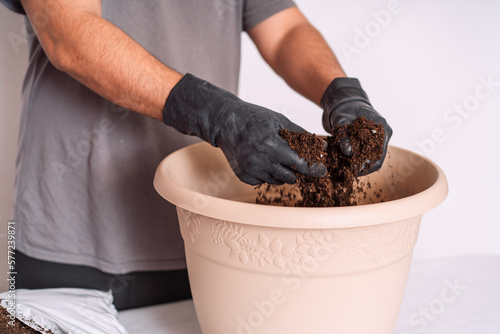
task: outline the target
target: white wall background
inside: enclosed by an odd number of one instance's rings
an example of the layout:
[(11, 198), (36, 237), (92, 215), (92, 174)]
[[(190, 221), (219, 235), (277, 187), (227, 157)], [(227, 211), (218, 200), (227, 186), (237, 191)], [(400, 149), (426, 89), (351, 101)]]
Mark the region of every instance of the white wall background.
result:
[[(296, 0), (299, 6), (332, 46), (348, 75), (359, 78), (375, 106), (388, 120), (394, 130), (392, 144), (423, 153), (439, 164), (448, 176), (450, 193), (446, 202), (436, 209), (424, 215), (421, 231), (414, 256), (416, 260), (466, 254), (500, 254), (500, 217), (496, 210), (500, 197), (500, 178), (494, 174), (500, 164), (497, 134), (500, 122), (500, 47), (498, 34), (500, 30), (500, 3), (493, 0), (480, 2), (443, 0), (438, 2), (427, 0), (414, 1), (408, 0), (345, 1), (335, 0)], [(27, 45), (23, 36), (21, 16), (11, 13), (0, 5), (0, 226), (0, 248), (5, 255), (6, 243), (6, 222), (11, 218), (15, 155), (20, 105), (20, 91), (27, 60)], [(240, 95), (245, 99), (281, 112), (311, 132), (324, 133), (321, 124), (321, 110), (289, 89), (269, 68), (261, 59), (249, 39), (244, 36)], [(493, 82), (489, 91), (485, 87), (479, 88), (480, 100), (476, 96), (476, 89), (485, 79)], [(0, 272), (6, 273), (6, 255), (0, 257)], [(453, 110), (456, 106), (463, 108), (462, 115)], [(0, 279), (0, 291), (5, 290), (5, 282)], [(433, 133), (441, 133), (434, 140)]]

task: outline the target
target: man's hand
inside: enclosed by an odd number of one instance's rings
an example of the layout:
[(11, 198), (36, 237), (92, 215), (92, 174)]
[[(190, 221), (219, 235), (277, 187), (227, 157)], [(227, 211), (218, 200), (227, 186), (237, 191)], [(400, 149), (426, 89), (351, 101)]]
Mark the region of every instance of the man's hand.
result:
[[(331, 134), (336, 126), (350, 124), (356, 119), (361, 116), (384, 126), (385, 136), (382, 157), (379, 161), (374, 162), (370, 161), (366, 161), (364, 165), (372, 164), (370, 168), (362, 168), (360, 175), (365, 175), (373, 172), (379, 170), (382, 165), (386, 155), (389, 140), (392, 135), (392, 130), (386, 121), (378, 112), (374, 110), (366, 94), (363, 90), (358, 80), (353, 78), (336, 78), (327, 88), (321, 100), (321, 105), (324, 109), (323, 118), (323, 127)], [(340, 147), (343, 153), (348, 156), (352, 156), (352, 148), (350, 144), (350, 140), (347, 136), (340, 142)]]
[(307, 175), (320, 177), (326, 174), (326, 168), (322, 165), (314, 164), (310, 166), (305, 160), (300, 158), (279, 135), (279, 130), (283, 128), (293, 131), (305, 131), (300, 127), (293, 123), (284, 116), (265, 108), (245, 102), (229, 92), (213, 85), (190, 74), (186, 74), (172, 90), (165, 104), (163, 121), (183, 133), (198, 136), (212, 145), (221, 148), (235, 174), (244, 182), (254, 185), (266, 182), (272, 184), (294, 183), (296, 179), (294, 171)]

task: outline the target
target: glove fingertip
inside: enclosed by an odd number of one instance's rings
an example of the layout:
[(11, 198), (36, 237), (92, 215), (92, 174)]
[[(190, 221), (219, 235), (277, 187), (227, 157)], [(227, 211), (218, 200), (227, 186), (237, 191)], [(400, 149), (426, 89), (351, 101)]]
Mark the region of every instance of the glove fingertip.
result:
[(241, 181), (247, 184), (254, 186), (264, 183), (265, 183), (265, 181), (246, 175), (238, 175), (237, 173), (237, 176), (240, 180)]
[(308, 166), (308, 170), (301, 174), (303, 174), (309, 176), (318, 177), (322, 177), (326, 176), (327, 172), (328, 172), (326, 167), (321, 163), (316, 163), (318, 162), (314, 163), (310, 166)]
[(339, 146), (341, 151), (344, 155), (349, 157), (353, 155), (353, 152), (351, 143), (349, 137), (344, 137), (344, 138), (340, 140)]
[[(358, 176), (364, 176), (372, 173), (377, 171), (381, 168), (383, 161), (381, 160), (378, 161), (373, 164), (370, 163), (372, 162), (368, 160), (364, 162), (363, 165), (358, 174)], [(366, 168), (367, 165), (371, 165), (369, 168)]]

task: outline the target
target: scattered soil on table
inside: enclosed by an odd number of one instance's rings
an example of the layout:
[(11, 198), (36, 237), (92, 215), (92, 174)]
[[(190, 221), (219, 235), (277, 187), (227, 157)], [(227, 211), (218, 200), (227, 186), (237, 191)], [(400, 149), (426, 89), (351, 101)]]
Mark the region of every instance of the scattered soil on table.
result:
[[(362, 169), (369, 169), (372, 162), (376, 162), (381, 158), (385, 134), (383, 126), (361, 116), (351, 124), (335, 127), (334, 135), (326, 138), (327, 145), (326, 149), (323, 139), (313, 134), (298, 132), (292, 132), (285, 129), (280, 130), (280, 136), (288, 142), (290, 147), (301, 157), (310, 163), (321, 163), (326, 166), (328, 171), (327, 175), (321, 178), (307, 176), (297, 173), (296, 191), (289, 191), (281, 186), (262, 185), (258, 187), (258, 195), (256, 200), (257, 204), (279, 205), (305, 207), (323, 207), (350, 206), (358, 204), (358, 197), (360, 193), (366, 198), (367, 194), (363, 190), (363, 185), (359, 184), (358, 176)], [(350, 139), (353, 154), (349, 157), (343, 154), (340, 149), (340, 142), (347, 135)], [(374, 193), (377, 197), (381, 197), (381, 189)], [(365, 185), (370, 188), (371, 184)]]
[(14, 326), (11, 325), (11, 319), (9, 318), (10, 314), (6, 309), (0, 306), (0, 333), (5, 334), (39, 334), (40, 332), (35, 330), (28, 326), (23, 323), (17, 319), (14, 320)]

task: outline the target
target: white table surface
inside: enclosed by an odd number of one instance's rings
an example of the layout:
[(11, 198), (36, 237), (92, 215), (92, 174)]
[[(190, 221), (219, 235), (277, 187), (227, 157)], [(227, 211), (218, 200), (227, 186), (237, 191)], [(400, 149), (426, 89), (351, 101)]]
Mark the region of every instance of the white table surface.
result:
[[(500, 256), (469, 256), (429, 261), (412, 264), (410, 275), (405, 296), (394, 334), (500, 334)], [(119, 320), (131, 334), (202, 334), (197, 322), (192, 300), (124, 311), (119, 313)]]

